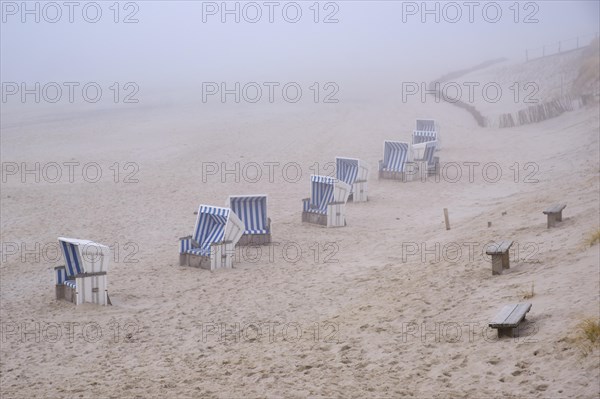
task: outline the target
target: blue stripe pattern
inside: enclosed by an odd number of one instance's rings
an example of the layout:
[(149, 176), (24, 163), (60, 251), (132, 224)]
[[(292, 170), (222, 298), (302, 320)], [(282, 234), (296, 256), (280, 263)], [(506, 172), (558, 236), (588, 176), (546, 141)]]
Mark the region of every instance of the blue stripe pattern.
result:
[(76, 281), (74, 280), (66, 280), (65, 282), (64, 280), (64, 285), (70, 287), (74, 289), (76, 289)]
[(392, 141), (384, 141), (384, 151), (383, 170), (388, 171), (399, 172), (403, 172), (405, 164), (407, 160), (408, 154), (408, 143)]
[(56, 275), (56, 284), (59, 285), (63, 284), (66, 280), (66, 271), (65, 267), (63, 267), (55, 269)]
[(267, 217), (267, 197), (263, 195), (264, 196), (250, 196), (230, 197), (230, 206), (232, 211), (244, 222), (245, 228), (244, 234), (268, 234)]
[(414, 130), (421, 131), (436, 131), (435, 122), (435, 120), (431, 119), (417, 119), (416, 122), (416, 129)]
[(311, 175), (311, 207), (307, 210), (310, 212), (325, 214), (327, 213), (327, 205), (334, 201), (334, 185), (336, 181), (333, 177), (325, 176)]
[[(186, 253), (196, 253), (201, 252), (201, 255), (207, 256), (206, 254), (210, 255), (210, 247), (212, 243), (221, 242), (223, 239), (225, 232), (225, 228), (228, 218), (230, 209), (224, 208), (201, 205), (199, 210), (193, 237), (196, 242), (200, 244), (200, 248), (188, 249)], [(180, 250), (187, 244), (181, 243)]]
[(191, 239), (189, 238), (185, 239), (181, 239), (180, 242), (180, 254), (187, 253), (187, 251), (191, 249), (192, 248)]
[(204, 248), (193, 248), (188, 250), (187, 253), (195, 255), (204, 256), (208, 257), (210, 254), (211, 250), (209, 244), (208, 249)]
[(305, 212), (309, 212), (311, 210), (310, 207), (310, 199), (303, 199), (303, 211)]
[(336, 157), (336, 175), (337, 179), (345, 182), (352, 186), (356, 180), (358, 173), (358, 166), (359, 160), (355, 159)]
[(428, 164), (432, 164), (434, 159), (434, 154), (436, 147), (436, 143), (434, 142), (427, 142), (424, 152), (423, 156), (423, 160), (425, 160)]
[(63, 241), (60, 241), (63, 254), (66, 264), (66, 272), (67, 276), (72, 277), (78, 274), (82, 273), (81, 263), (81, 259), (79, 253), (77, 245)]
[(412, 140), (412, 144), (418, 144), (437, 140), (437, 132), (435, 131), (425, 131), (415, 130), (413, 133)]

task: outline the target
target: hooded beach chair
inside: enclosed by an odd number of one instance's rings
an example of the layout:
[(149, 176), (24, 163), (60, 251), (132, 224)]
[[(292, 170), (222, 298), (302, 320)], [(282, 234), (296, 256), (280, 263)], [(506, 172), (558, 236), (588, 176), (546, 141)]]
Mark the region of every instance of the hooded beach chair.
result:
[(368, 165), (361, 160), (357, 159), (340, 157), (336, 157), (336, 175), (337, 179), (350, 185), (351, 189), (348, 200), (352, 200), (354, 202), (362, 202), (367, 201), (368, 197), (367, 190), (367, 182), (369, 171)]
[(85, 303), (93, 303), (101, 305), (111, 305), (107, 288), (107, 274), (110, 255), (109, 247), (87, 240), (59, 237), (58, 240), (66, 265), (54, 267), (56, 280), (56, 299), (64, 299), (77, 305)]
[(244, 233), (236, 245), (259, 245), (271, 243), (271, 220), (267, 215), (267, 195), (242, 195), (240, 196), (230, 196), (228, 200), (228, 205), (232, 210), (244, 224), (245, 228)]
[(350, 185), (340, 180), (327, 176), (311, 175), (311, 197), (303, 199), (303, 204), (302, 221), (305, 222), (319, 224), (328, 227), (341, 227), (346, 225), (345, 214), (345, 206), (351, 189)]
[(411, 146), (408, 143), (395, 141), (384, 141), (384, 159), (379, 161), (379, 179), (390, 179), (406, 181), (411, 179), (415, 172), (416, 168), (412, 162), (413, 158)]
[(414, 146), (413, 147), (413, 151), (415, 146), (423, 146), (423, 151), (422, 156), (414, 159), (414, 160), (417, 165), (420, 177), (423, 178), (433, 175), (437, 174), (439, 170), (439, 157), (434, 156), (436, 149), (437, 141), (430, 141)]
[(435, 120), (431, 119), (416, 119), (416, 127), (413, 132), (412, 139), (412, 145), (433, 141), (437, 141), (437, 145), (436, 149), (439, 150), (441, 143), (439, 135), (439, 130)]
[(231, 268), (233, 263), (234, 251), (235, 246), (244, 232), (244, 224), (230, 208), (200, 205), (197, 214), (197, 218), (193, 235), (180, 238), (180, 265), (194, 266), (210, 270), (214, 270), (218, 268)]

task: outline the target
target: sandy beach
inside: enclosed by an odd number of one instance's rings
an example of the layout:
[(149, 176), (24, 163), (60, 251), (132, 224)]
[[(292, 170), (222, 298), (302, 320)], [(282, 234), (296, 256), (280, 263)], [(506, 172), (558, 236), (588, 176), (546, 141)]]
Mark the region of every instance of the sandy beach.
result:
[[(399, 94), (370, 101), (342, 100), (338, 103), (207, 104), (191, 99), (177, 103), (149, 102), (128, 106), (5, 110), (2, 122), (3, 179), (1, 197), (2, 257), (0, 287), (2, 328), (0, 386), (2, 398), (245, 398), (263, 397), (286, 398), (322, 397), (351, 398), (597, 398), (600, 394), (599, 347), (586, 351), (578, 326), (585, 318), (597, 318), (600, 304), (599, 245), (587, 241), (599, 229), (600, 121), (597, 102), (541, 123), (505, 129), (479, 127), (470, 114), (450, 104), (413, 98), (402, 104)], [(192, 233), (198, 204), (224, 206), (229, 194), (268, 194), (274, 243), (258, 248), (237, 248), (234, 269), (210, 271), (178, 265), (178, 238)], [(359, 157), (370, 165), (369, 202), (346, 204), (347, 227), (329, 229), (301, 222), (301, 199), (310, 195), (309, 175), (330, 173), (335, 156)], [(54, 267), (64, 263), (56, 243), (59, 236), (87, 239), (111, 246), (108, 286), (112, 306), (80, 305), (55, 300)], [(376, 179), (385, 139), (410, 141), (416, 118), (429, 117), (439, 121), (443, 147), (438, 153), (442, 168), (439, 176), (407, 182)], [(518, 338), (500, 338), (487, 324), (503, 305), (525, 301), (533, 304)], [(513, 239), (509, 269), (493, 277), (486, 243)], [(509, 81), (536, 74), (531, 68), (517, 76), (507, 75), (513, 70), (503, 65), (476, 72), (471, 79)], [(567, 203), (561, 224), (548, 230), (543, 209), (556, 202)], [(515, 104), (478, 104), (491, 115), (516, 111)], [(556, 95), (555, 76), (549, 79), (541, 95)], [(443, 208), (449, 209), (450, 231), (444, 225)], [(571, 56), (559, 66), (575, 64)], [(17, 167), (8, 174), (5, 164)]]

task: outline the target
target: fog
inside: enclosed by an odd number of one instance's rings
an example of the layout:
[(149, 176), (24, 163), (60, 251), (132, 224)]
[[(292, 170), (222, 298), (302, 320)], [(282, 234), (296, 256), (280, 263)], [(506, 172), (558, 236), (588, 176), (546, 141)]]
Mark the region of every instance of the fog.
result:
[[(66, 3), (2, 2), (1, 48), (2, 82), (137, 82), (141, 94), (156, 93), (198, 92), (203, 82), (285, 82), (290, 81), (339, 82), (340, 89), (358, 88), (352, 95), (360, 97), (361, 91), (401, 80), (429, 80), (453, 70), (468, 67), (489, 59), (503, 57), (523, 61), (526, 48), (536, 48), (584, 35), (587, 42), (598, 29), (599, 3), (595, 1), (497, 2), (373, 2), (369, 1), (307, 2), (152, 2), (121, 2), (117, 7), (111, 2), (76, 2), (70, 7)], [(224, 8), (238, 12), (223, 13)], [(575, 45), (572, 40), (564, 45)]]

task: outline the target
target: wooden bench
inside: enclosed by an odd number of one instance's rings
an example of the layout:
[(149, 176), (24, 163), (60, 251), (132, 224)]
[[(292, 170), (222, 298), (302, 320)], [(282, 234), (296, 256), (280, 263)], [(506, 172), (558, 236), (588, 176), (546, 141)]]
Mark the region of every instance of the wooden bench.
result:
[(547, 215), (547, 228), (549, 228), (553, 227), (556, 223), (557, 222), (561, 222), (562, 220), (562, 212), (563, 210), (566, 206), (566, 204), (554, 204), (546, 209), (546, 210), (542, 212)]
[(514, 337), (518, 336), (518, 326), (521, 321), (525, 320), (526, 313), (531, 309), (532, 303), (519, 303), (513, 304), (505, 305), (495, 317), (489, 323), (489, 327), (493, 328), (498, 330), (498, 337), (500, 338), (504, 336)]
[(502, 274), (503, 269), (510, 269), (509, 260), (509, 249), (512, 245), (514, 241), (502, 241), (495, 244), (489, 244), (486, 250), (486, 254), (492, 256), (492, 274), (497, 275)]

